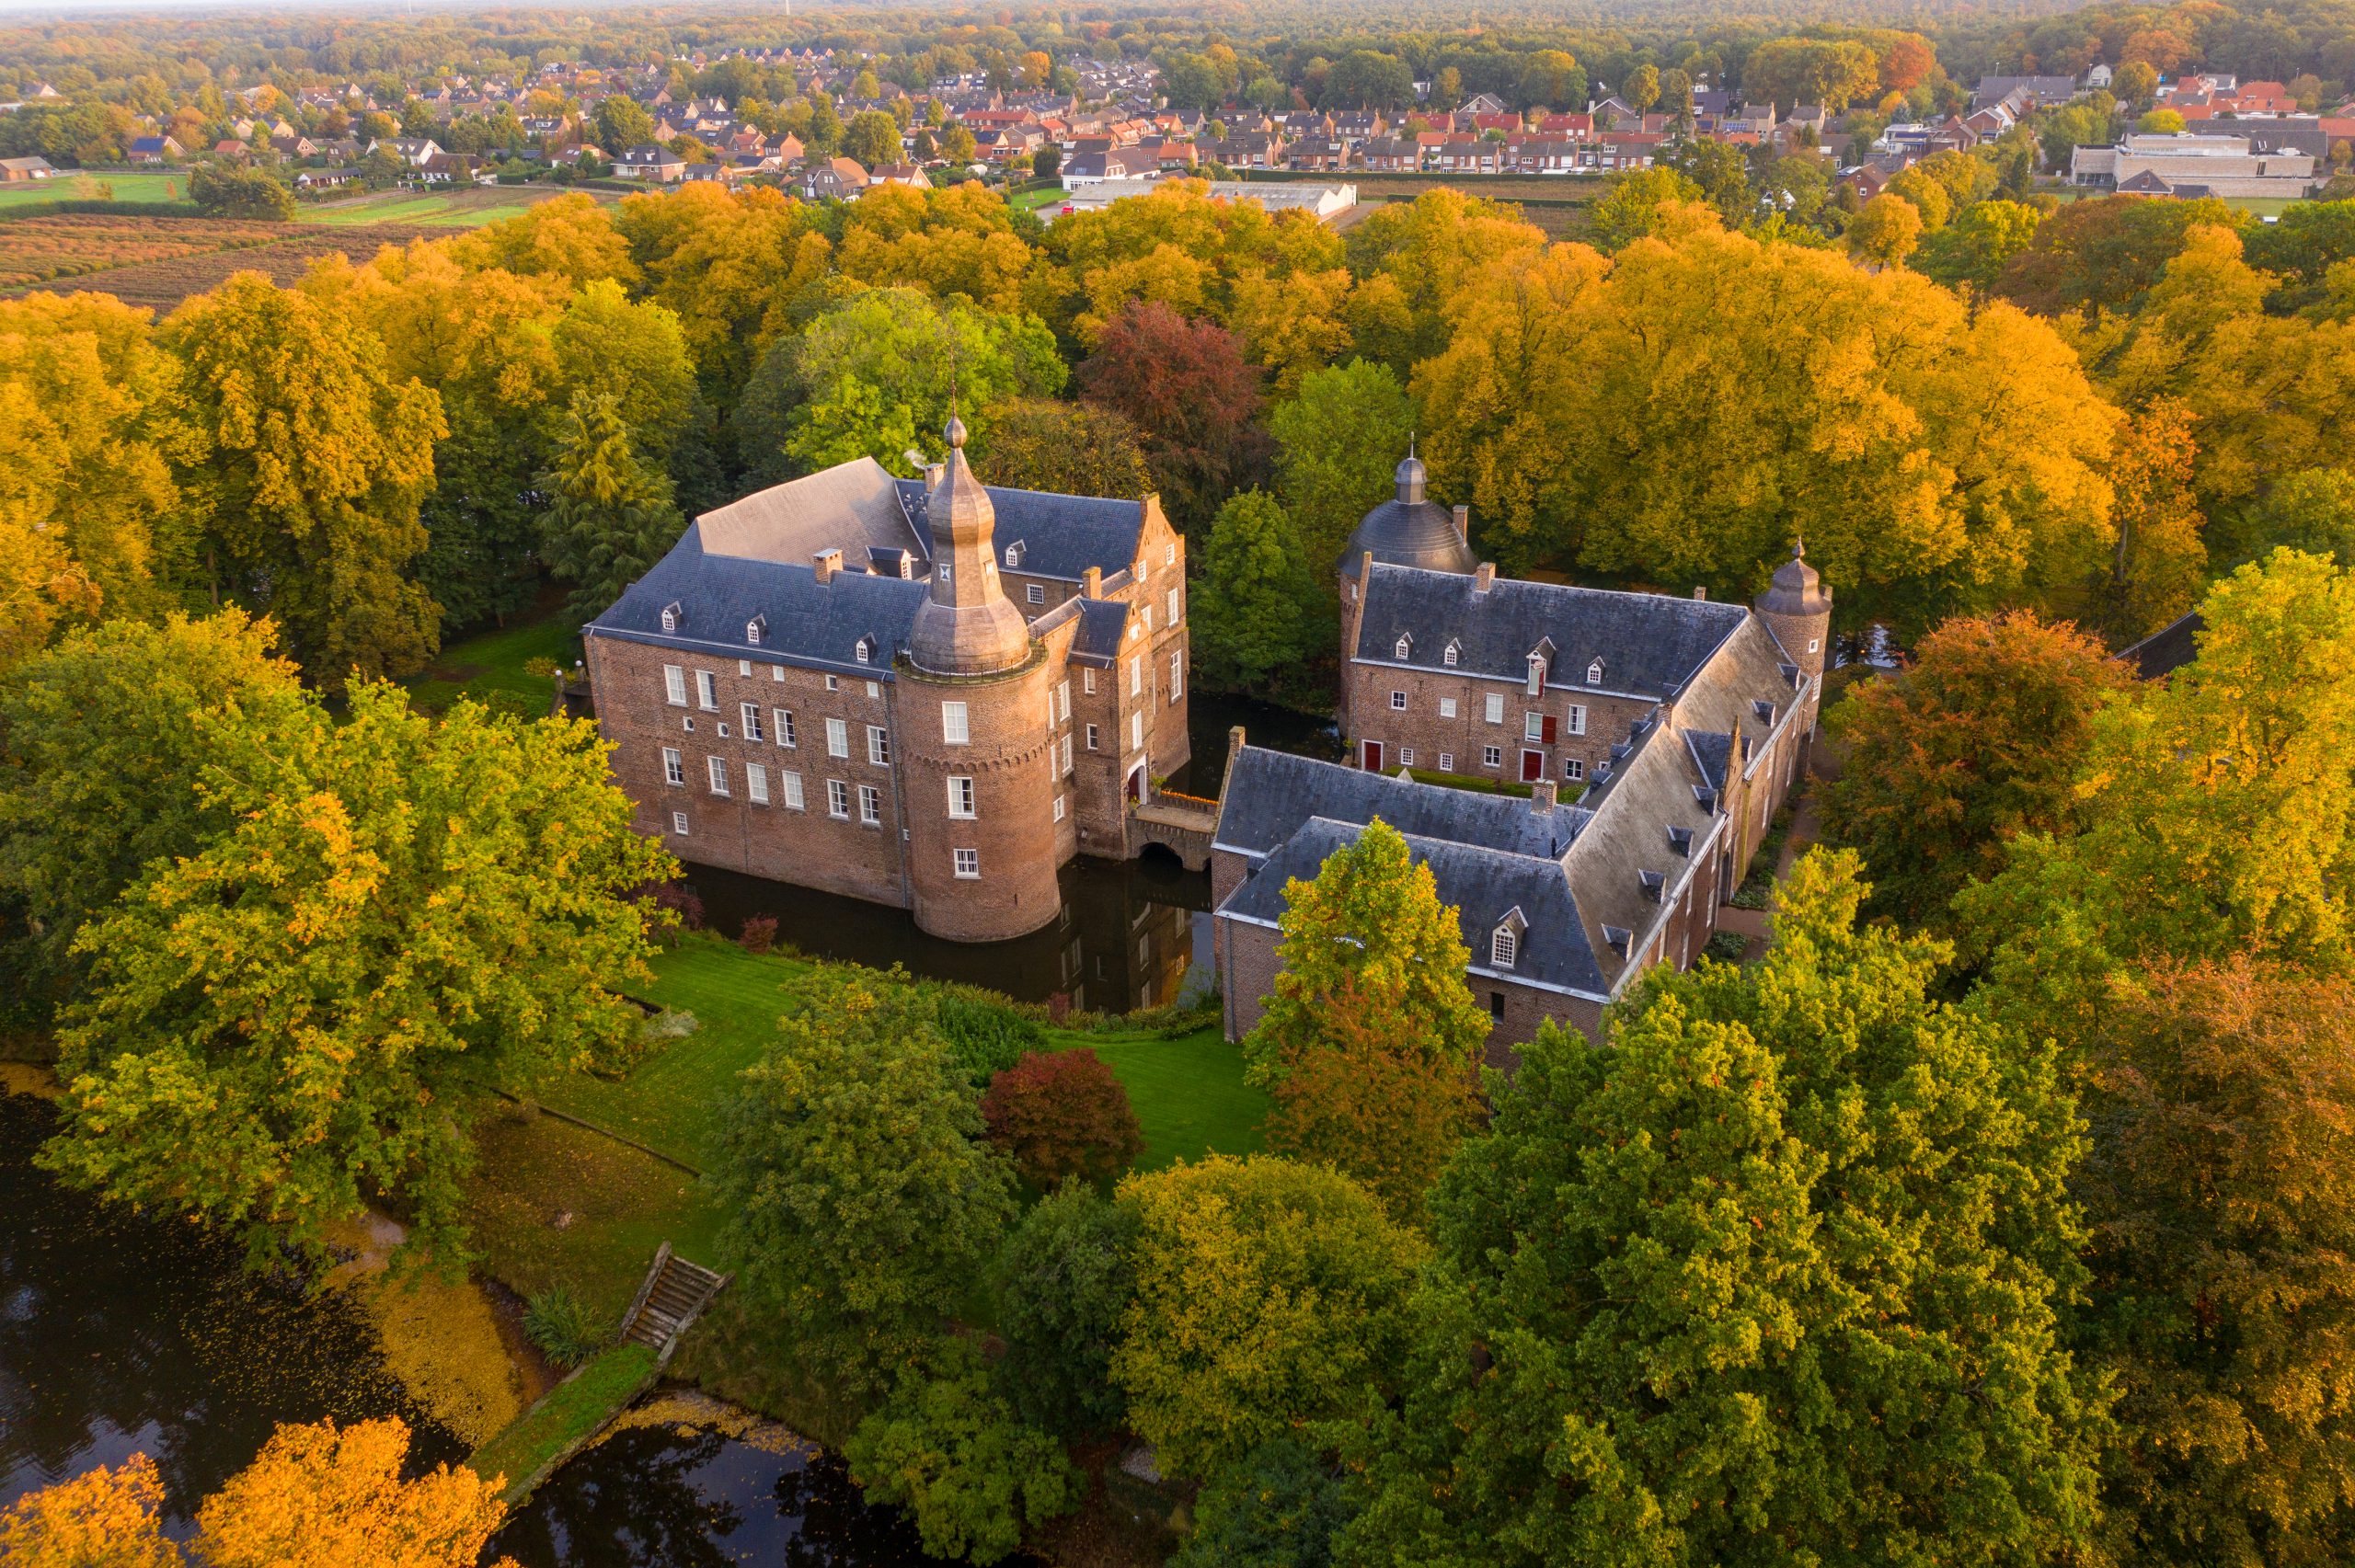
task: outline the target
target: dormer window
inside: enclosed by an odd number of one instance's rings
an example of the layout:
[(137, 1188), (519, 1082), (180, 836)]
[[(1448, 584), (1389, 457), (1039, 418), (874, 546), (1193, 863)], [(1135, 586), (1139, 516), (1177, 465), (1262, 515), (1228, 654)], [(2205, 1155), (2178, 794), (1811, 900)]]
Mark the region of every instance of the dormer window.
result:
[(1460, 641), (1451, 640), (1443, 650), (1442, 659), (1444, 666), (1454, 667), (1459, 664), (1460, 653)]
[(1517, 933), (1509, 926), (1500, 926), (1492, 933), (1491, 963), (1494, 967), (1509, 969), (1513, 967), (1517, 960), (1518, 942)]
[(1546, 671), (1546, 661), (1541, 653), (1533, 653), (1527, 657), (1527, 695), (1533, 698), (1542, 695)]
[(871, 638), (862, 637), (856, 646), (855, 656), (858, 663), (867, 664), (871, 662), (874, 646)]
[(1591, 662), (1586, 674), (1587, 683), (1591, 686), (1598, 686), (1603, 681), (1604, 669), (1603, 661), (1599, 658)]
[(1026, 552), (1025, 542), (1017, 541), (1006, 545), (1004, 552), (1004, 564), (1008, 568), (1018, 568), (1022, 564)]
[(1410, 657), (1411, 649), (1411, 635), (1402, 635), (1395, 643), (1395, 658), (1400, 660), (1405, 660)]
[(674, 601), (662, 609), (660, 615), (661, 628), (666, 633), (676, 632), (683, 621), (682, 605)]
[(746, 623), (745, 639), (749, 646), (762, 646), (765, 625), (765, 615), (757, 615)]

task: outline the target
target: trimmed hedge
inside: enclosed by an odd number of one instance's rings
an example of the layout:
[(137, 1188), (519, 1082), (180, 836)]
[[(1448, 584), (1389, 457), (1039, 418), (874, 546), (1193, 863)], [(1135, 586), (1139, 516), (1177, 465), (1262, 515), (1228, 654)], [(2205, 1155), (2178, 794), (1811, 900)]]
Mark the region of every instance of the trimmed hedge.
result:
[(154, 217), (200, 217), (204, 215), (192, 200), (148, 202), (117, 200), (60, 198), (0, 207), (0, 221), (62, 215), (85, 214)]

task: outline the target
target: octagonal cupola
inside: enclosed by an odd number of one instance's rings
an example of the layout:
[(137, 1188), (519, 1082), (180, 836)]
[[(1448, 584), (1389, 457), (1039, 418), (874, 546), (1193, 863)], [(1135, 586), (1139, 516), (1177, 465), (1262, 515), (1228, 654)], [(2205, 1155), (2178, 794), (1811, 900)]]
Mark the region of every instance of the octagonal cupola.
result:
[(929, 594), (913, 620), (907, 650), (908, 660), (920, 670), (938, 675), (967, 676), (1013, 669), (1028, 659), (1030, 641), (1027, 620), (1002, 589), (994, 546), (994, 512), (992, 501), (963, 455), (966, 431), (960, 418), (952, 417), (945, 429), (949, 450), (939, 479), (927, 497), (925, 511), (933, 537), (933, 568)]

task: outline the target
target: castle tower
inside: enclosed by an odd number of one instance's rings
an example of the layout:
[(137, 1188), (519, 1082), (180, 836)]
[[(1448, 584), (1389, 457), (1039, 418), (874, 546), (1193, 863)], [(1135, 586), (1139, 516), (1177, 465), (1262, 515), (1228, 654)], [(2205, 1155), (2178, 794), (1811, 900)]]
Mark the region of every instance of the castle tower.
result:
[[(1756, 599), (1754, 607), (1793, 662), (1812, 677), (1821, 678), (1827, 663), (1832, 601), (1831, 591), (1821, 586), (1819, 575), (1804, 559), (1802, 542), (1795, 544), (1791, 559), (1775, 570), (1768, 589)], [(1815, 718), (1812, 698), (1808, 719), (1811, 732)]]
[(953, 418), (945, 431), (950, 447), (941, 478), (926, 498), (934, 559), (929, 595), (914, 619), (894, 692), (911, 900), (916, 923), (928, 933), (966, 943), (1002, 940), (1025, 934), (1053, 920), (1060, 907), (1053, 800), (1057, 792), (1048, 705), (1051, 671), (1021, 611), (1004, 594), (994, 556), (993, 503), (963, 456), (964, 426)]

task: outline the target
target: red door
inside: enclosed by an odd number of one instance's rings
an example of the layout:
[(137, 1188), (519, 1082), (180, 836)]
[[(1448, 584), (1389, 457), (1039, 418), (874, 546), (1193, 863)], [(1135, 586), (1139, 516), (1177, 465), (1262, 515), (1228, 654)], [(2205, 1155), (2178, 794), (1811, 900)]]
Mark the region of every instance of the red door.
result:
[(1379, 741), (1366, 740), (1361, 742), (1361, 765), (1367, 771), (1381, 772), (1384, 764), (1384, 745)]
[(1542, 717), (1542, 742), (1549, 747), (1557, 741), (1557, 719), (1555, 715), (1548, 715)]
[(1545, 776), (1545, 757), (1543, 751), (1533, 750), (1523, 750), (1521, 754), (1522, 770), (1521, 776), (1523, 783), (1535, 783)]

